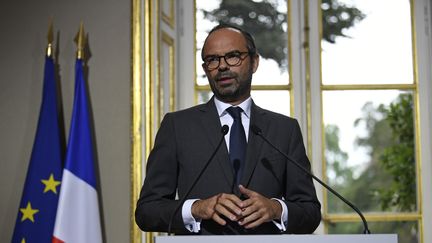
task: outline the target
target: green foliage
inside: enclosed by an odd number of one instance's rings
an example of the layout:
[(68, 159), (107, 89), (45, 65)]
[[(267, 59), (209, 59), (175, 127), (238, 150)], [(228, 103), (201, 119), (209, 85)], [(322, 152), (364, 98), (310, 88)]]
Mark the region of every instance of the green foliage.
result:
[(375, 198), (381, 205), (381, 210), (412, 211), (416, 209), (416, 191), (414, 130), (413, 119), (413, 101), (412, 94), (407, 93), (398, 95), (398, 98), (387, 107), (380, 105), (375, 109), (370, 102), (363, 107), (363, 117), (356, 120), (355, 125), (357, 126), (362, 123), (368, 131), (368, 135), (357, 139), (357, 145), (370, 148), (371, 166), (363, 173), (372, 173), (371, 169), (382, 171), (375, 179), (381, 182), (377, 185), (370, 187), (374, 192), (373, 194)]
[(351, 7), (336, 0), (322, 0), (321, 8), (322, 10), (323, 39), (330, 43), (335, 43), (338, 36), (343, 37), (348, 37), (343, 32), (345, 30), (354, 26), (354, 24), (364, 19), (365, 15), (358, 9), (354, 7)]
[[(326, 148), (325, 152), (325, 156), (327, 167), (327, 171), (333, 172), (329, 176), (329, 184), (337, 191), (345, 195), (345, 185), (352, 185), (353, 177), (352, 168), (346, 166), (346, 162), (348, 158), (348, 154), (341, 149), (339, 145), (339, 128), (335, 125), (330, 124), (325, 126), (325, 144)], [(333, 194), (329, 193), (328, 196), (328, 212), (342, 212), (346, 210), (349, 210), (343, 202), (337, 198)]]
[[(361, 210), (365, 212), (390, 211), (400, 211), (411, 212), (416, 209), (415, 145), (414, 132), (413, 97), (411, 93), (402, 93), (388, 106), (381, 105), (374, 107), (372, 103), (366, 103), (362, 109), (363, 115), (355, 121), (355, 126), (361, 126), (367, 131), (367, 135), (357, 138), (356, 143), (357, 145), (368, 149), (371, 158), (370, 162), (358, 178), (352, 178), (354, 168), (346, 167), (342, 170), (335, 170), (336, 178), (346, 178), (342, 184), (332, 183), (337, 191), (351, 201)], [(400, 242), (418, 242), (418, 226), (414, 220), (406, 222), (370, 222), (369, 226), (372, 232), (379, 233), (397, 233)], [(326, 158), (328, 166), (334, 169), (333, 163), (344, 163), (348, 158), (346, 153), (339, 148), (339, 129), (333, 125), (327, 125), (325, 130), (326, 150)], [(329, 233), (358, 233), (362, 231), (363, 227), (359, 221), (354, 223), (339, 223), (329, 225)], [(347, 207), (332, 195), (328, 193), (328, 213), (352, 213), (352, 209)]]
[(334, 177), (330, 184), (334, 186), (344, 185), (352, 180), (352, 169), (346, 166), (346, 162), (348, 158), (348, 154), (346, 152), (342, 151), (339, 145), (339, 128), (335, 125), (326, 125), (325, 130), (325, 141), (326, 147), (325, 156), (327, 163), (328, 169), (334, 173)]
[(363, 137), (357, 137), (356, 141), (356, 145), (362, 147), (367, 148), (371, 157), (371, 163), (376, 163), (383, 152), (385, 148), (394, 144), (391, 133), (391, 129), (388, 123), (385, 118), (386, 109), (384, 105), (382, 104), (375, 108), (371, 102), (367, 102), (362, 109), (363, 116), (355, 120), (354, 126), (363, 126), (366, 131), (367, 131), (367, 135)]
[(383, 209), (394, 207), (403, 211), (413, 211), (416, 207), (416, 196), (415, 153), (413, 115), (413, 98), (411, 94), (403, 94), (398, 97), (397, 101), (391, 104), (389, 108), (385, 111), (386, 115), (386, 119), (389, 123), (391, 128), (394, 144), (386, 148), (380, 158), (380, 160), (385, 170), (389, 172), (393, 179), (389, 188), (379, 190), (379, 194), (382, 204)]
[[(278, 64), (281, 70), (287, 70), (288, 66), (287, 59), (288, 50), (287, 48), (288, 38), (287, 30), (288, 28), (286, 10), (282, 11), (278, 11), (278, 1), (272, 0), (253, 1), (251, 0), (222, 0), (219, 7), (211, 11), (203, 11), (205, 18), (222, 23), (227, 23), (241, 27), (252, 34), (255, 38), (258, 51), (263, 58), (267, 58), (275, 60)], [(365, 16), (361, 11), (356, 8), (338, 2), (338, 0), (322, 0), (323, 39), (331, 43), (335, 43), (337, 37), (347, 37), (342, 31), (352, 27), (356, 23), (362, 20)]]

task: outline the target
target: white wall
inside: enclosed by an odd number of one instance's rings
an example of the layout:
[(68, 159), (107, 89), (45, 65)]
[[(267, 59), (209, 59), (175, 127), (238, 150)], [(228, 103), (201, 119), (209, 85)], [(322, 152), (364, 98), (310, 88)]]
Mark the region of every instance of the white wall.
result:
[(17, 214), (20, 199), (32, 147), (40, 105), (42, 88), (44, 59), (49, 18), (53, 16), (55, 33), (59, 38), (55, 45), (58, 46), (61, 83), (66, 134), (68, 134), (74, 89), (74, 67), (76, 46), (73, 40), (78, 30), (80, 21), (84, 22), (85, 31), (88, 35), (91, 54), (88, 64), (89, 72), (88, 80), (94, 119), (99, 169), (102, 193), (102, 208), (106, 242), (129, 242), (130, 196), (130, 134), (130, 28), (131, 1), (87, 1), (83, 0), (65, 1), (43, 0), (34, 1), (26, 0), (22, 1), (2, 0), (0, 4), (0, 193), (0, 242), (10, 242)]

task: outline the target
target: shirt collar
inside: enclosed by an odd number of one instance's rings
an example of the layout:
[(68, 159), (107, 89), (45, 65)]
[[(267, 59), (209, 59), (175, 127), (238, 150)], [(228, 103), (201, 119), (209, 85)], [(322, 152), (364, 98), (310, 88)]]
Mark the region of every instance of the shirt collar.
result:
[[(218, 112), (219, 117), (221, 117), (227, 114), (226, 109), (232, 106), (231, 104), (223, 102), (214, 97), (214, 101)], [(247, 99), (238, 105), (236, 106), (242, 108), (243, 111), (248, 118), (250, 118), (251, 106), (252, 102), (252, 98), (250, 97), (247, 98)]]

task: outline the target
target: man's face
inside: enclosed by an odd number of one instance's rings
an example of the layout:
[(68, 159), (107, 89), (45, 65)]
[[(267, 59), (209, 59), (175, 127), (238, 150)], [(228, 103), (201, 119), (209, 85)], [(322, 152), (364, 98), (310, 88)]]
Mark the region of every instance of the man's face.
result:
[(222, 101), (233, 104), (239, 104), (250, 96), (252, 74), (257, 70), (259, 59), (258, 55), (251, 56), (247, 53), (248, 51), (246, 41), (242, 34), (237, 30), (229, 28), (223, 28), (211, 33), (206, 42), (203, 48), (203, 54), (204, 60), (213, 59), (217, 58), (219, 56), (224, 56), (228, 54), (227, 59), (234, 53), (240, 56), (240, 60), (239, 64), (231, 66), (227, 64), (223, 57), (219, 57), (219, 66), (214, 69), (209, 68), (204, 62), (202, 66), (205, 72), (212, 90), (216, 97)]

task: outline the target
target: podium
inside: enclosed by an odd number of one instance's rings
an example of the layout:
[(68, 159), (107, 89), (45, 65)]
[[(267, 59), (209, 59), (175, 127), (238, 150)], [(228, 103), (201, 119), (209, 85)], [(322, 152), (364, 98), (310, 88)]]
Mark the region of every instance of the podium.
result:
[(333, 234), (331, 235), (241, 235), (207, 236), (155, 236), (155, 243), (231, 243), (397, 243), (397, 234), (348, 234), (344, 235), (340, 234)]

